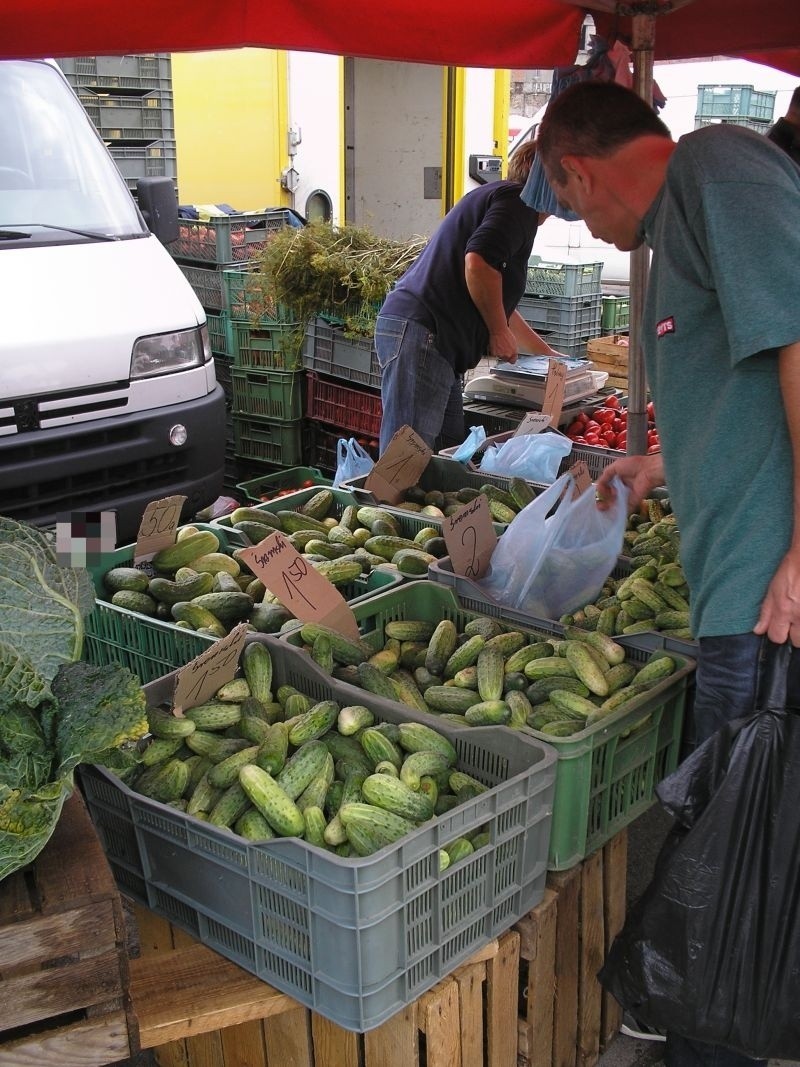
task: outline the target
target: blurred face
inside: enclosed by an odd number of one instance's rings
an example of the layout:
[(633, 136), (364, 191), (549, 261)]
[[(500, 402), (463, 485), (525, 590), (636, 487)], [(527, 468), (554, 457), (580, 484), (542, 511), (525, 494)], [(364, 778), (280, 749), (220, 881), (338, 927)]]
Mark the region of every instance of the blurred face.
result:
[(590, 161), (569, 162), (576, 157), (565, 157), (562, 164), (565, 181), (559, 181), (546, 166), (544, 171), (561, 206), (577, 214), (585, 223), (595, 238), (614, 245), (621, 251), (632, 251), (642, 243), (639, 234), (639, 221), (616, 194), (613, 188), (596, 170), (590, 169)]

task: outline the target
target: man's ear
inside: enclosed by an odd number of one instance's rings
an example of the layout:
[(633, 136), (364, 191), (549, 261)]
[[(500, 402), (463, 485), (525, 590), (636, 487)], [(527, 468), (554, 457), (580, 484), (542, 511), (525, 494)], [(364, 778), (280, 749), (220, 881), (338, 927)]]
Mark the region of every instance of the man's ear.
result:
[(576, 155), (564, 155), (561, 160), (561, 165), (567, 176), (574, 176), (580, 183), (585, 185), (590, 182), (590, 173), (585, 163), (584, 158)]

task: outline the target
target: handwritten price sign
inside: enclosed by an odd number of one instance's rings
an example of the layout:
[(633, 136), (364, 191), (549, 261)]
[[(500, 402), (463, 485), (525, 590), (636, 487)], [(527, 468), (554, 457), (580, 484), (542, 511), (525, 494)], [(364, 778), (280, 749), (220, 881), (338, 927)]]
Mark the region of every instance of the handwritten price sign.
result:
[(548, 414), (544, 412), (529, 412), (525, 414), (514, 434), (515, 437), (525, 435), (537, 434), (549, 427), (552, 423), (552, 415)]
[(179, 671), (176, 682), (173, 704), (174, 713), (180, 716), (188, 709), (203, 703), (216, 693), (218, 689), (234, 677), (241, 653), (248, 631), (247, 623), (241, 623), (224, 638), (215, 643)]
[(395, 433), (386, 449), (365, 480), (364, 488), (373, 494), (378, 501), (389, 503), (395, 503), (402, 499), (404, 491), (412, 485), (416, 484), (429, 462), (432, 452), (429, 446), (408, 426), (403, 426)]
[(359, 640), (360, 636), (355, 616), (337, 588), (302, 557), (283, 534), (276, 531), (255, 546), (242, 550), (241, 555), (253, 572), (292, 614), (302, 622), (319, 622), (352, 639)]
[(176, 495), (155, 501), (151, 501), (145, 509), (137, 536), (134, 558), (136, 562), (150, 559), (161, 549), (168, 547), (174, 543), (183, 505), (187, 499), (185, 495)]
[(574, 485), (573, 497), (576, 498), (582, 495), (592, 484), (592, 479), (585, 461), (581, 460), (569, 468), (569, 473), (572, 477)]
[(551, 416), (552, 423), (557, 424), (563, 405), (564, 393), (567, 370), (566, 365), (556, 359), (551, 358), (548, 373), (545, 384), (545, 393), (542, 405), (542, 412)]
[(450, 558), (453, 572), (474, 579), (480, 578), (487, 570), (497, 541), (487, 497), (481, 494), (454, 514), (444, 518), (443, 524), (443, 534)]

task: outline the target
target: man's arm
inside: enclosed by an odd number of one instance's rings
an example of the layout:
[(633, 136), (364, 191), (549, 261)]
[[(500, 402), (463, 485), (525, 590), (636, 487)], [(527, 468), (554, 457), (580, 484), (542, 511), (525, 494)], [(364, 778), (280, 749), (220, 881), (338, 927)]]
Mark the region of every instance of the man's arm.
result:
[(502, 275), (476, 252), (467, 252), (465, 259), (465, 278), (470, 297), (481, 315), (489, 332), (488, 355), (512, 363), (516, 361), (520, 346), (537, 354), (553, 355), (557, 354), (525, 321), (516, 310), (508, 321), (503, 304)]
[(779, 379), (785, 413), (793, 453), (793, 532), (789, 548), (769, 585), (754, 632), (767, 635), (773, 643), (782, 644), (789, 640), (796, 646), (800, 646), (800, 340), (781, 349), (779, 353)]

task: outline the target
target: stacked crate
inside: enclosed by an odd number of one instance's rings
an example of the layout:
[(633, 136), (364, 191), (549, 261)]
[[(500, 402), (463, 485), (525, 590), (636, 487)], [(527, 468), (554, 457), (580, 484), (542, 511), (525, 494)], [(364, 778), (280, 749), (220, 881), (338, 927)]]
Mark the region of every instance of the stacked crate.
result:
[(315, 466), (328, 473), (335, 472), (337, 464), (337, 440), (353, 436), (377, 460), (382, 411), (380, 391), (381, 373), (372, 338), (349, 336), (343, 327), (328, 317), (317, 316), (308, 326), (303, 351), (303, 363), (307, 371), (307, 417), (314, 427), (312, 460)]
[(300, 329), (291, 310), (274, 302), (263, 276), (253, 268), (271, 235), (296, 220), (288, 209), (276, 208), (262, 212), (224, 215), (207, 220), (179, 219), (179, 237), (168, 248), (205, 309), (217, 377), (226, 394), (228, 425), (226, 440), (225, 489), (232, 493), (243, 478), (302, 463), (303, 376), (299, 345)]
[(710, 125), (723, 123), (740, 125), (765, 134), (773, 120), (776, 91), (756, 91), (752, 85), (731, 85), (698, 85), (697, 109), (695, 119), (695, 129)]
[(569, 356), (586, 359), (586, 342), (600, 333), (602, 306), (601, 279), (602, 263), (548, 263), (536, 261), (529, 264), (525, 294), (517, 307), (524, 320), (557, 351)]
[(67, 58), (58, 61), (61, 68), (110, 151), (126, 183), (135, 194), (138, 178), (167, 176), (177, 182), (175, 129), (170, 56), (166, 54), (137, 54), (122, 56), (102, 56)]

